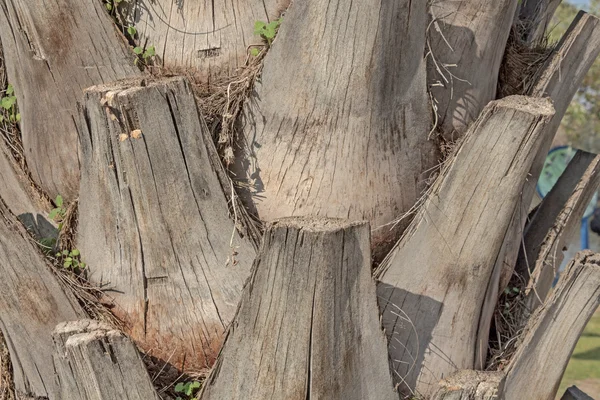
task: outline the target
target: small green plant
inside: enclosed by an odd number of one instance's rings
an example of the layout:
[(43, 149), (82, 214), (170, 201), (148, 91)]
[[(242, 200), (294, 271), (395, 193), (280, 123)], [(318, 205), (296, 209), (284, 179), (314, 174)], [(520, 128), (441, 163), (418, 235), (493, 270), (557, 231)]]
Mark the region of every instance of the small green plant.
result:
[(134, 38), (137, 32), (137, 29), (133, 26), (129, 26), (127, 29), (127, 33), (129, 34), (131, 38)]
[(144, 48), (137, 46), (138, 47), (134, 47), (133, 51), (137, 56), (134, 62), (135, 65), (138, 65), (139, 62), (143, 63), (143, 65), (148, 65), (152, 58), (156, 55), (155, 46), (151, 46)]
[(175, 392), (180, 393), (186, 396), (185, 398), (178, 396), (175, 400), (198, 400), (194, 395), (201, 386), (201, 383), (198, 381), (190, 381), (188, 382), (179, 382), (175, 387)]
[(64, 206), (63, 203), (63, 199), (61, 195), (58, 195), (55, 200), (55, 203), (56, 207), (51, 210), (48, 217), (54, 221), (59, 223), (59, 231), (61, 230), (62, 226), (61, 222), (65, 218), (67, 210)]
[[(259, 36), (266, 41), (267, 48), (271, 45), (276, 35), (280, 25), (283, 19), (281, 18), (275, 20), (268, 23), (261, 21), (256, 21), (254, 27), (254, 34)], [(253, 47), (251, 50), (251, 54), (256, 57), (260, 52), (259, 48)]]
[(125, 0), (105, 0), (105, 6), (111, 15), (116, 12), (116, 10), (120, 4), (120, 3), (124, 1)]
[(17, 99), (14, 93), (14, 88), (10, 83), (5, 92), (4, 96), (0, 98), (0, 107), (5, 111), (8, 116), (8, 118), (4, 115), (0, 113), (0, 123), (6, 120), (12, 123), (16, 123), (20, 121), (20, 114), (17, 109)]
[(56, 253), (56, 257), (62, 264), (65, 269), (70, 269), (74, 271), (77, 270), (81, 270), (85, 269), (86, 265), (81, 259), (80, 253), (78, 249), (71, 250), (64, 250), (61, 252)]

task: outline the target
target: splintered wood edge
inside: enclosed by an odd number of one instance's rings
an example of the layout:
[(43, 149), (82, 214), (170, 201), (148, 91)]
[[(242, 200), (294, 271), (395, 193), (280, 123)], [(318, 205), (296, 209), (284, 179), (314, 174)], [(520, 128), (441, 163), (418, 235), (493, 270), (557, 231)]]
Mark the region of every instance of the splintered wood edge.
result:
[(267, 230), (271, 230), (279, 228), (294, 228), (302, 231), (313, 232), (332, 232), (357, 227), (369, 226), (368, 221), (350, 221), (345, 219), (335, 218), (323, 218), (308, 216), (304, 216), (302, 217), (287, 217), (276, 219), (268, 223)]
[(508, 96), (499, 100), (494, 101), (491, 103), (496, 108), (500, 108), (514, 109), (523, 112), (538, 115), (544, 115), (551, 116), (555, 114), (554, 106), (550, 98), (542, 98), (517, 95)]
[(143, 77), (130, 78), (108, 83), (91, 86), (83, 90), (84, 95), (93, 94), (103, 94), (109, 92), (120, 92), (132, 90), (133, 91), (142, 90), (149, 88), (160, 86), (164, 86), (171, 83), (177, 83), (188, 80), (184, 76), (165, 77), (157, 78), (150, 76), (145, 76)]
[(95, 331), (80, 333), (70, 336), (65, 343), (65, 348), (75, 347), (83, 345), (87, 343), (93, 342), (103, 338), (113, 339), (116, 338), (127, 338), (120, 331), (114, 330), (104, 331), (106, 330), (95, 330)]
[(83, 320), (60, 322), (55, 328), (53, 334), (56, 335), (75, 334), (84, 333), (101, 330), (106, 331), (115, 330), (111, 326), (103, 322), (97, 320), (87, 319), (81, 319)]

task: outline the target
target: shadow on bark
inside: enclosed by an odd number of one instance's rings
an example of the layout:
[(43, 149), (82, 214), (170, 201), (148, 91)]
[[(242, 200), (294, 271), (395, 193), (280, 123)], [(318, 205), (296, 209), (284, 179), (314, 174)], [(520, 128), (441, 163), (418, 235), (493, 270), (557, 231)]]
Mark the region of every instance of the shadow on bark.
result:
[[(417, 295), (408, 291), (380, 282), (377, 288), (377, 294), (379, 306), (382, 311), (382, 324), (388, 340), (389, 354), (395, 354), (394, 359), (389, 360), (394, 383), (400, 393), (407, 395), (414, 395), (413, 390), (416, 386), (417, 380), (422, 367), (426, 352), (436, 353), (439, 358), (446, 359), (450, 364), (451, 361), (436, 349), (430, 346), (433, 330), (437, 324), (444, 304), (427, 296)], [(418, 334), (412, 321), (421, 321)], [(410, 364), (403, 360), (408, 359), (413, 360)], [(401, 357), (397, 357), (400, 353)]]

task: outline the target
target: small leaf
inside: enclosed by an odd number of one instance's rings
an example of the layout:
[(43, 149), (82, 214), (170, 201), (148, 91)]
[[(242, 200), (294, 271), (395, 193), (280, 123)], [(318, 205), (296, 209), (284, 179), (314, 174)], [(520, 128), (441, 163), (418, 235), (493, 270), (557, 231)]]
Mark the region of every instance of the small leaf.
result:
[(6, 92), (7, 95), (11, 96), (14, 92), (14, 88), (10, 83), (7, 87)]
[(146, 57), (150, 57), (155, 56), (155, 46), (151, 46), (146, 49), (145, 54)]
[(16, 102), (16, 97), (13, 96), (3, 97), (0, 103), (1, 105), (4, 109), (9, 110), (13, 107)]
[(136, 28), (132, 26), (129, 26), (127, 29), (127, 33), (128, 31), (129, 35), (133, 37), (137, 32)]
[(58, 209), (54, 208), (56, 209), (52, 209), (49, 214), (49, 218), (53, 220), (54, 220), (58, 213)]
[(261, 35), (261, 34), (264, 29), (266, 25), (263, 21), (256, 21), (254, 27), (254, 31), (255, 35)]
[(268, 24), (267, 25), (267, 29), (272, 29), (274, 32), (279, 26), (280, 22), (278, 20), (274, 20), (276, 21), (273, 21)]
[(79, 265), (81, 269), (85, 269), (86, 265), (84, 262), (81, 262)]
[(513, 292), (518, 293), (520, 292), (519, 288), (515, 287), (512, 288)]
[(55, 202), (55, 203), (58, 207), (62, 207), (63, 203), (63, 199), (61, 195), (57, 195)]
[(260, 51), (258, 48), (254, 47), (250, 50), (251, 55), (255, 57), (259, 55)]
[(134, 51), (135, 54), (139, 55), (143, 53), (143, 49), (142, 48), (138, 46), (139, 47), (134, 47), (133, 51)]
[(112, 11), (113, 8), (112, 4), (108, 3), (106, 3), (106, 7), (108, 11)]
[(74, 256), (78, 256), (80, 255), (80, 251), (78, 249), (74, 249), (73, 251), (72, 249), (71, 255)]
[(17, 113), (16, 116), (16, 122), (20, 122), (21, 118), (21, 117), (20, 113)]
[(72, 262), (70, 261), (65, 261), (63, 264), (64, 267), (66, 268), (70, 268), (72, 266)]
[(63, 255), (67, 256), (68, 254), (68, 250), (63, 250), (62, 253)]
[(177, 383), (174, 389), (174, 391), (179, 393), (184, 391), (185, 389), (185, 384), (181, 382), (179, 383)]

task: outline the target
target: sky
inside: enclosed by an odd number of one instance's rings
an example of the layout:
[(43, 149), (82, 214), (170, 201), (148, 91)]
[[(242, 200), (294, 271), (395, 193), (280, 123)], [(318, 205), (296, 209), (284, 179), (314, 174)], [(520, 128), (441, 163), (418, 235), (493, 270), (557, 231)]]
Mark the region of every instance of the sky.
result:
[(569, 2), (573, 4), (580, 5), (587, 5), (589, 4), (589, 0), (570, 0)]

